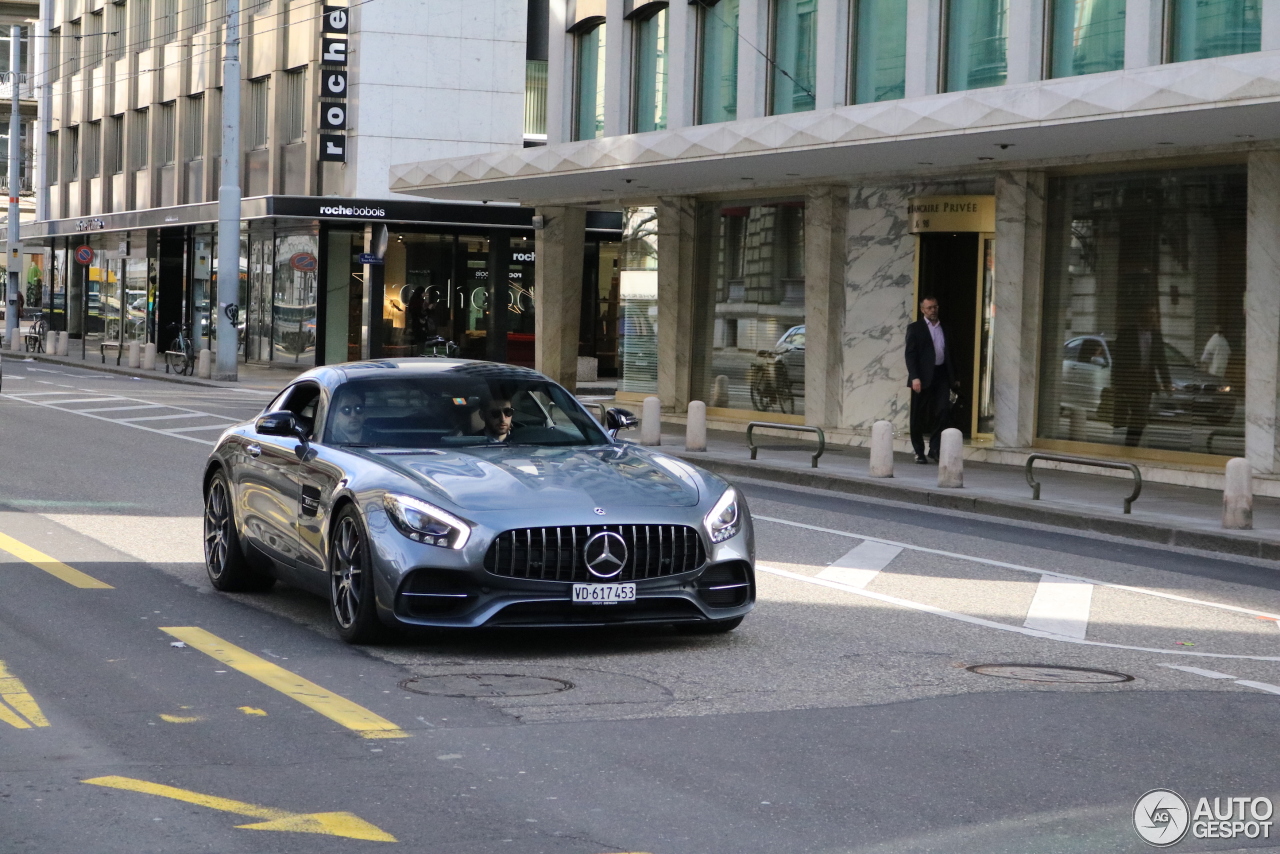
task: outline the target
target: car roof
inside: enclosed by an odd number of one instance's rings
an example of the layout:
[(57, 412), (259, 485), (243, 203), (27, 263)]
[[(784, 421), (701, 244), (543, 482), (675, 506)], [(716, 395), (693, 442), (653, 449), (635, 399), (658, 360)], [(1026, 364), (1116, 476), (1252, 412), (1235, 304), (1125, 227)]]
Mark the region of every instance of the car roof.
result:
[(316, 381), (331, 389), (351, 380), (371, 380), (447, 374), (488, 380), (527, 381), (551, 381), (548, 377), (532, 369), (508, 364), (473, 360), (422, 357), (370, 360), (342, 363), (314, 368), (299, 376), (295, 382), (310, 380)]

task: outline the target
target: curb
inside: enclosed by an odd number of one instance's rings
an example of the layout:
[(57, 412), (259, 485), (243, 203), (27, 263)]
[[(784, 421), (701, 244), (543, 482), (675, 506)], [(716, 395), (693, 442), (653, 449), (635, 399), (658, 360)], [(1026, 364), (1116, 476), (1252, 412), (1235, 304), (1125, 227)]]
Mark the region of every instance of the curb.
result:
[(1108, 517), (1074, 510), (1027, 506), (1023, 503), (963, 494), (963, 489), (945, 493), (906, 485), (867, 481), (809, 470), (801, 471), (760, 462), (736, 462), (705, 457), (700, 454), (669, 450), (671, 454), (722, 476), (753, 478), (791, 485), (809, 487), (847, 494), (908, 503), (1008, 520), (1032, 522), (1075, 530), (1102, 534), (1155, 544), (1215, 552), (1270, 561), (1280, 561), (1280, 543), (1206, 531), (1191, 531), (1157, 523)]

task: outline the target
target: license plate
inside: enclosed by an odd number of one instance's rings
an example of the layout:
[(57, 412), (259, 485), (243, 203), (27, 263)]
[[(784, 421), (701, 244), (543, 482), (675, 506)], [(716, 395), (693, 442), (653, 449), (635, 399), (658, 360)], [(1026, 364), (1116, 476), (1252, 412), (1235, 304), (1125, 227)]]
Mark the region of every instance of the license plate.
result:
[(604, 605), (636, 601), (636, 585), (632, 583), (600, 583), (598, 584), (574, 584), (572, 590), (572, 601), (576, 604)]

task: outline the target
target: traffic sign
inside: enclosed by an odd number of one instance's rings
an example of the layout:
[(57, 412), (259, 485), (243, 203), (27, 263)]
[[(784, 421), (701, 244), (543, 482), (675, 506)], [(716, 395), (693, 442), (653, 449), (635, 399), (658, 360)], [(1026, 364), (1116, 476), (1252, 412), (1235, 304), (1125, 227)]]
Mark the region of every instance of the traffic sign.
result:
[(314, 254), (305, 252), (300, 252), (292, 255), (289, 261), (291, 268), (300, 272), (316, 272), (318, 265), (317, 257)]
[(384, 260), (371, 253), (360, 253), (357, 260), (362, 264), (379, 265), (384, 264)]
[(89, 265), (94, 260), (95, 254), (93, 249), (87, 245), (81, 245), (75, 249), (75, 260), (82, 265)]

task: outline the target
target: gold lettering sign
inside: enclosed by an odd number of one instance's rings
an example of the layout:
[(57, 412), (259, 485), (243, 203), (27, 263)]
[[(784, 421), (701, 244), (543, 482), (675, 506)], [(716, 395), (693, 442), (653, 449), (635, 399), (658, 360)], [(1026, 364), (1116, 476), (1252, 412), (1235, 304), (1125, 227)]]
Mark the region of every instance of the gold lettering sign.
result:
[(995, 232), (995, 196), (928, 196), (912, 198), (908, 203), (909, 232), (913, 233), (930, 232)]

